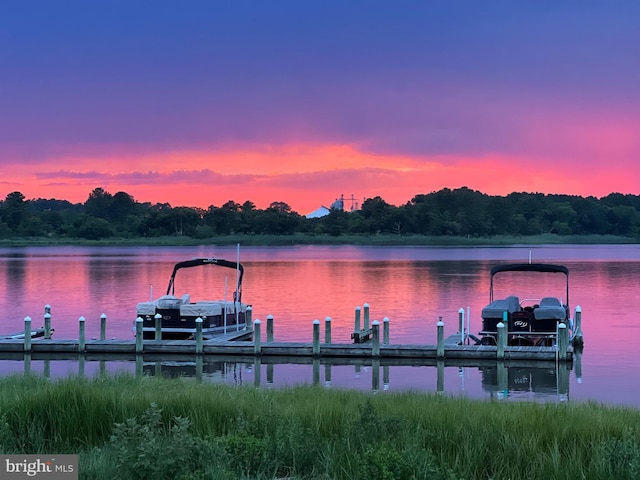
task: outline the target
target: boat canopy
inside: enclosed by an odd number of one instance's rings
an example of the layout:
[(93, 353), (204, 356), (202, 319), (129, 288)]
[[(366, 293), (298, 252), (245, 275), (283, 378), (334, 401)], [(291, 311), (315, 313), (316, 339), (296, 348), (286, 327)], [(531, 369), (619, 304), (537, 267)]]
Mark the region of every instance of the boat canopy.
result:
[(554, 273), (563, 273), (566, 277), (566, 302), (569, 306), (569, 269), (565, 266), (556, 264), (534, 263), (517, 263), (513, 264), (506, 264), (494, 266), (491, 270), (490, 291), (490, 302), (493, 302), (493, 284), (495, 275), (502, 272), (531, 272)]
[(491, 275), (492, 276), (500, 272), (509, 271), (526, 271), (539, 272), (562, 273), (568, 275), (568, 268), (562, 265), (535, 263), (518, 263), (516, 264), (511, 264), (499, 265), (492, 268)]
[(241, 303), (242, 279), (244, 270), (243, 266), (239, 262), (229, 261), (224, 259), (214, 258), (193, 258), (195, 259), (179, 262), (175, 264), (169, 283), (166, 295), (174, 295), (174, 291), (175, 287), (174, 282), (176, 274), (179, 269), (207, 265), (216, 265), (236, 269), (239, 274), (237, 280), (236, 290), (234, 293), (234, 300)]

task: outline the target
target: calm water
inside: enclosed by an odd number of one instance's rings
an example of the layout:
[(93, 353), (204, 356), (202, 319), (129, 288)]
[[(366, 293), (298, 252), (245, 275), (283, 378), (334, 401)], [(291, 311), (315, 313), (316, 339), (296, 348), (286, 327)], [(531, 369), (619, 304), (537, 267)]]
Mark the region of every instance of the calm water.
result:
[[(582, 309), (585, 351), (569, 372), (557, 370), (554, 365), (515, 367), (499, 373), (496, 364), (448, 366), (440, 371), (433, 366), (332, 365), (291, 364), (257, 365), (226, 359), (207, 359), (197, 369), (194, 359), (168, 362), (145, 357), (143, 366), (128, 361), (54, 360), (0, 360), (0, 371), (6, 374), (27, 369), (56, 377), (78, 372), (89, 375), (102, 370), (142, 370), (148, 374), (193, 376), (202, 369), (203, 378), (218, 382), (272, 386), (317, 382), (331, 388), (438, 391), (477, 398), (528, 399), (578, 402), (587, 400), (640, 407), (638, 328), (637, 314), (640, 310), (640, 245), (608, 246), (564, 246), (467, 248), (319, 246), (279, 247), (245, 247), (239, 254), (245, 269), (243, 301), (253, 304), (254, 319), (273, 315), (276, 340), (311, 340), (313, 320), (331, 317), (333, 342), (349, 343), (356, 307), (369, 303), (372, 321), (389, 317), (392, 343), (435, 344), (437, 320), (442, 317), (447, 335), (456, 331), (459, 308), (469, 312), (472, 333), (481, 329), (480, 311), (489, 298), (489, 269), (497, 263), (534, 261), (560, 263), (570, 267), (570, 304), (573, 311), (578, 304)], [(85, 316), (87, 337), (98, 337), (101, 313), (108, 315), (108, 337), (130, 338), (136, 303), (165, 293), (174, 263), (197, 256), (237, 258), (236, 247), (31, 247), (0, 249), (0, 332), (12, 333), (23, 329), (25, 316), (31, 316), (35, 327), (41, 326), (45, 305), (50, 303), (56, 339), (78, 338), (78, 317)], [(236, 276), (233, 270), (213, 267), (179, 271), (176, 281), (176, 294), (190, 292), (192, 300), (229, 297)], [(522, 298), (534, 295), (537, 287), (564, 297), (564, 278), (514, 277), (495, 284), (496, 297), (516, 293)]]

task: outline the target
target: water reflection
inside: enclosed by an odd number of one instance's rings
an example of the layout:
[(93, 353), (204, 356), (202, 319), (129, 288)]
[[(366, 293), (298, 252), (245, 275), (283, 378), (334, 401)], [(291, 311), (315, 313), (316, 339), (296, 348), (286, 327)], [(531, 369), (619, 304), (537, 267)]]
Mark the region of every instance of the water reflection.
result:
[[(585, 356), (575, 356), (573, 371), (569, 372), (572, 400), (599, 401), (610, 404), (640, 406), (640, 383), (628, 380), (637, 376), (640, 359), (635, 339), (640, 327), (634, 314), (640, 309), (640, 245), (621, 245), (479, 247), (481, 248), (316, 246), (246, 247), (240, 252), (245, 269), (244, 296), (254, 306), (253, 318), (264, 320), (269, 314), (274, 317), (275, 341), (311, 341), (313, 320), (331, 317), (333, 343), (349, 343), (354, 326), (354, 306), (371, 305), (371, 320), (390, 319), (391, 344), (435, 344), (436, 324), (441, 315), (445, 324), (445, 337), (457, 331), (459, 308), (463, 308), (473, 334), (481, 329), (481, 311), (488, 301), (490, 268), (496, 264), (527, 260), (530, 250), (535, 261), (566, 264), (571, 273), (571, 307), (582, 306)], [(177, 261), (200, 256), (236, 258), (236, 247), (203, 246), (195, 247), (46, 247), (0, 248), (0, 334), (10, 334), (24, 329), (24, 316), (31, 316), (34, 328), (43, 325), (43, 306), (51, 304), (55, 340), (78, 338), (78, 317), (86, 317), (86, 339), (99, 338), (102, 313), (108, 317), (106, 338), (130, 339), (136, 303), (165, 290), (170, 270)], [(497, 364), (487, 367), (496, 369), (483, 384), (483, 373), (478, 366), (449, 364), (391, 365), (382, 360), (378, 369), (371, 360), (365, 364), (287, 364), (254, 363), (254, 358), (227, 360), (235, 366), (235, 374), (209, 364), (205, 357), (200, 371), (195, 358), (188, 359), (190, 374), (180, 366), (160, 365), (162, 374), (187, 376), (206, 380), (274, 387), (314, 382), (327, 388), (353, 388), (378, 391), (416, 390), (482, 397), (504, 397), (504, 390), (491, 386), (498, 377)], [(0, 360), (0, 374), (28, 371), (58, 377), (83, 370), (87, 376), (119, 370), (146, 375), (155, 368), (155, 361), (145, 357), (141, 366), (133, 358), (100, 360), (89, 356), (51, 360), (46, 366), (43, 359), (33, 355), (28, 362), (22, 355), (18, 360)], [(539, 391), (542, 376), (553, 390), (553, 379), (535, 371), (521, 377), (508, 370), (506, 377), (508, 399), (549, 395), (555, 392)], [(201, 276), (184, 287), (202, 288), (202, 298), (212, 298), (208, 288), (220, 285), (218, 279)], [(530, 389), (509, 388), (510, 377), (519, 378)], [(526, 285), (506, 285), (509, 291)], [(556, 373), (558, 385), (565, 380)]]
[[(198, 382), (233, 385), (252, 385), (259, 388), (272, 388), (305, 384), (326, 388), (343, 388), (369, 390), (374, 393), (390, 391), (406, 391), (419, 390), (444, 395), (456, 395), (462, 393), (468, 396), (506, 401), (543, 401), (564, 402), (569, 401), (570, 365), (552, 362), (539, 362), (531, 363), (485, 360), (471, 364), (467, 361), (450, 360), (398, 361), (386, 359), (371, 359), (333, 358), (329, 359), (290, 357), (283, 358), (257, 357), (175, 355), (169, 360), (163, 355), (135, 355), (63, 354), (51, 355), (15, 352), (0, 354), (0, 372), (4, 375), (41, 375), (47, 378), (77, 376), (90, 377), (126, 372), (138, 376), (161, 376), (167, 378), (192, 378)], [(399, 381), (408, 377), (406, 369), (411, 369), (411, 384)]]

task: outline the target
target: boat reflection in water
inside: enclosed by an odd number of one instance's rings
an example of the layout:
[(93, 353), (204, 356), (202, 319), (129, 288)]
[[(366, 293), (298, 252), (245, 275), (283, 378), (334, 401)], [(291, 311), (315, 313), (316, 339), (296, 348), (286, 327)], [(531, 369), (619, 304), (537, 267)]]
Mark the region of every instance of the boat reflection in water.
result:
[(548, 399), (554, 396), (561, 402), (568, 401), (569, 395), (570, 364), (539, 362), (535, 364), (523, 365), (514, 364), (508, 365), (503, 362), (497, 362), (494, 366), (479, 366), (481, 374), (481, 383), (483, 390), (489, 393), (491, 398), (504, 399), (511, 397), (519, 399), (534, 399), (542, 397)]
[(369, 390), (373, 392), (415, 390), (453, 396), (463, 393), (471, 397), (489, 398), (504, 401), (524, 401), (565, 402), (569, 400), (569, 385), (572, 368), (578, 384), (582, 381), (581, 352), (576, 352), (573, 364), (561, 362), (533, 362), (485, 360), (480, 363), (450, 359), (365, 359), (293, 357), (176, 355), (172, 356), (148, 354), (138, 355), (64, 354), (60, 355), (28, 354), (13, 352), (0, 354), (0, 372), (5, 375), (22, 373), (26, 375), (41, 374), (46, 378), (63, 377), (75, 374), (88, 377), (126, 371), (135, 376), (160, 376), (170, 378), (192, 378), (199, 382), (233, 385), (252, 385), (256, 387), (277, 388), (304, 384), (341, 389)]

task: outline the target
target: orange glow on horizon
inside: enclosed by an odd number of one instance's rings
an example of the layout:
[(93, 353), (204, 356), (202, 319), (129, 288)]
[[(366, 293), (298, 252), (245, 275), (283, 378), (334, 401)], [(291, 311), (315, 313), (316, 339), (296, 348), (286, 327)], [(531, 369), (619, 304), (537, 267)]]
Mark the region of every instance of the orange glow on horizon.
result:
[[(357, 198), (359, 204), (366, 198), (379, 196), (392, 205), (402, 205), (418, 194), (426, 194), (445, 188), (455, 189), (464, 186), (491, 195), (504, 195), (514, 192), (532, 192), (603, 196), (615, 191), (629, 193), (636, 190), (638, 174), (621, 169), (595, 174), (586, 164), (576, 169), (572, 164), (503, 155), (471, 156), (442, 155), (425, 158), (407, 156), (364, 153), (349, 145), (286, 145), (251, 149), (169, 152), (135, 155), (114, 153), (104, 157), (79, 155), (56, 159), (49, 164), (5, 166), (3, 197), (10, 192), (19, 191), (27, 198), (53, 198), (82, 204), (94, 188), (101, 187), (112, 194), (123, 191), (132, 195), (136, 201), (205, 208), (211, 205), (220, 206), (230, 200), (240, 203), (250, 200), (259, 208), (265, 208), (275, 201), (287, 202), (296, 213), (305, 214), (323, 205), (328, 206), (341, 195)], [(620, 136), (605, 132), (615, 138)]]

